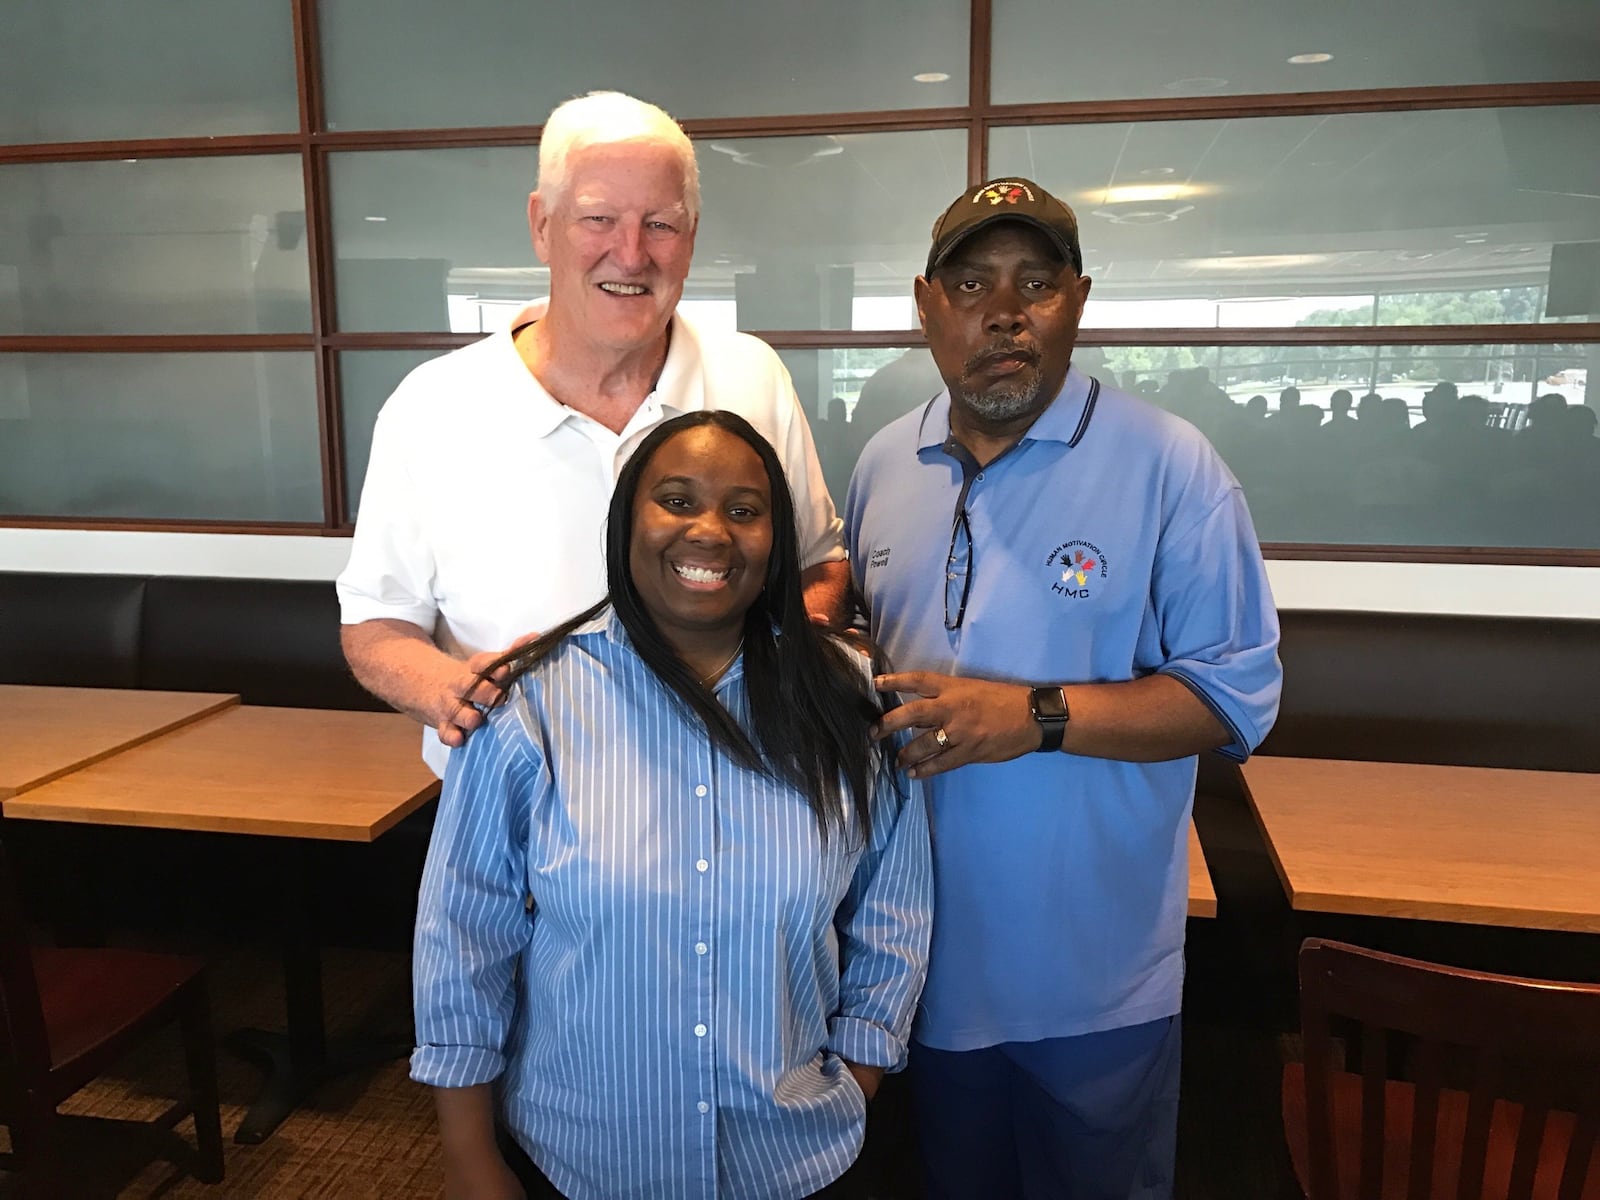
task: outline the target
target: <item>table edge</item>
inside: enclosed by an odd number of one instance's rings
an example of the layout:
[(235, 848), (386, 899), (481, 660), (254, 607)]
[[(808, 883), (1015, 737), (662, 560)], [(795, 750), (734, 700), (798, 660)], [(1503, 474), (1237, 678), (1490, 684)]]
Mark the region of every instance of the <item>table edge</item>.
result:
[(89, 807), (54, 804), (47, 807), (30, 808), (31, 802), (24, 796), (6, 798), (0, 806), (6, 819), (100, 826), (110, 828), (146, 828), (178, 833), (217, 833), (318, 841), (330, 841), (371, 844), (439, 794), (440, 781), (432, 780), (380, 818), (366, 825), (309, 823), (292, 825), (269, 818), (224, 815), (191, 817), (181, 825), (161, 820), (159, 814), (116, 813), (113, 821), (104, 810)]
[[(15, 787), (0, 784), (0, 801), (9, 800), (122, 753), (221, 712), (241, 706), (241, 697), (237, 694), (215, 693), (213, 702), (191, 713), (184, 714), (163, 725), (136, 734), (124, 741), (118, 742), (92, 755)], [(135, 692), (140, 689), (123, 689)]]

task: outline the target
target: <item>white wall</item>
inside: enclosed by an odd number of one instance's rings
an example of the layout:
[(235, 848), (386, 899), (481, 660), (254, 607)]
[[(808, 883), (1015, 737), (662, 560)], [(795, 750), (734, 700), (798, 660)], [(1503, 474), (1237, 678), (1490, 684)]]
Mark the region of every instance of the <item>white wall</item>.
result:
[[(1398, 563), (1271, 561), (1268, 565), (1278, 606), (1285, 609), (1316, 608), (1382, 611), (1600, 618), (1600, 568)], [(180, 574), (332, 580), (345, 563), (350, 542), (342, 537), (321, 537), (19, 529), (0, 529), (0, 570)]]

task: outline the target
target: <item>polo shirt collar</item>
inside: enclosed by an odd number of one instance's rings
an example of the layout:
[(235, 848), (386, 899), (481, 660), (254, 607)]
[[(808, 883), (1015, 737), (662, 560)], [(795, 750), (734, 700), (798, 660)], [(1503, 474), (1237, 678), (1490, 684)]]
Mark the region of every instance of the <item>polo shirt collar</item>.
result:
[[(700, 368), (699, 335), (682, 316), (675, 313), (671, 322), (671, 335), (667, 357), (652, 395), (671, 397), (671, 416), (705, 409), (704, 375)], [(548, 310), (549, 300), (545, 298), (533, 302), (518, 311), (509, 324), (493, 336), (504, 339), (504, 352), (513, 368), (529, 386), (529, 432), (540, 439), (552, 433), (574, 412), (554, 398), (527, 368), (516, 348), (512, 334), (516, 329), (542, 318)]]
[(681, 314), (674, 313), (670, 326), (670, 340), (667, 356), (653, 393), (659, 398), (670, 398), (670, 405), (664, 399), (663, 406), (672, 408), (674, 416), (706, 409), (705, 384), (699, 333)]
[[(1057, 441), (1072, 449), (1082, 439), (1092, 417), (1098, 388), (1091, 386), (1091, 378), (1072, 365), (1059, 393), (1023, 435), (1022, 441)], [(950, 395), (947, 388), (928, 403), (924, 411), (918, 437), (918, 451), (942, 447), (950, 434)]]

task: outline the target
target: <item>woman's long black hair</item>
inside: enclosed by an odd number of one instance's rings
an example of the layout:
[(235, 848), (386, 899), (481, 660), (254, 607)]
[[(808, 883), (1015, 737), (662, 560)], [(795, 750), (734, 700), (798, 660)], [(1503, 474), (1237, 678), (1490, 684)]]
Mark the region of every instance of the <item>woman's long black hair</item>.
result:
[[(526, 646), (501, 656), (480, 674), (480, 681), (509, 666), (502, 690), (544, 658), (571, 632), (612, 604), (634, 647), (646, 664), (702, 722), (712, 742), (741, 766), (779, 779), (800, 791), (812, 809), (823, 837), (845, 824), (844, 798), (851, 799), (862, 844), (870, 837), (873, 782), (880, 773), (893, 778), (892, 744), (871, 742), (870, 727), (883, 715), (854, 654), (812, 623), (803, 603), (797, 525), (792, 497), (781, 464), (772, 446), (742, 417), (723, 410), (701, 410), (666, 421), (651, 431), (619, 474), (609, 509), (606, 531), (608, 597)], [(646, 467), (660, 447), (681, 432), (709, 425), (738, 437), (756, 452), (766, 471), (771, 497), (772, 544), (764, 587), (745, 615), (743, 648), (752, 735), (746, 733), (666, 641), (645, 607), (629, 571), (635, 502)]]

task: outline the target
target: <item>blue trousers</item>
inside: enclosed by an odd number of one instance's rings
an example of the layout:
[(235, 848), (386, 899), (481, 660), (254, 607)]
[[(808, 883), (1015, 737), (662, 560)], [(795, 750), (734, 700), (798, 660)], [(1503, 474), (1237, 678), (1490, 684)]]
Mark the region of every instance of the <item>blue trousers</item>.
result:
[(973, 1051), (949, 1052), (914, 1044), (909, 1058), (926, 1200), (1170, 1200), (1174, 1169), (1181, 1058), (1181, 1018), (1176, 1016), (1144, 1024), (1075, 1037), (1003, 1044)]

